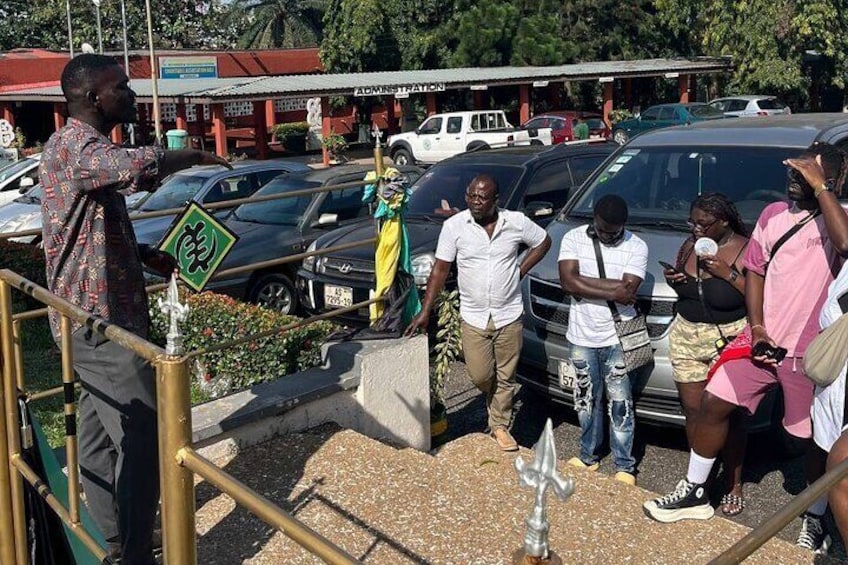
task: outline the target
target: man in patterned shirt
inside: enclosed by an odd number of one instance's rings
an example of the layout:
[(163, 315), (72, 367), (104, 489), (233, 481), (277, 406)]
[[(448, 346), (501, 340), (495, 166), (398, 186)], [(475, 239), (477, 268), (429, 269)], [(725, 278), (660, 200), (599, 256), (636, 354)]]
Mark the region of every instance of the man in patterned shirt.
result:
[[(142, 264), (167, 276), (175, 267), (175, 259), (153, 248), (137, 245), (122, 193), (155, 190), (160, 180), (172, 172), (198, 164), (228, 165), (223, 159), (198, 150), (167, 151), (154, 147), (126, 149), (111, 142), (108, 135), (116, 125), (136, 121), (135, 93), (129, 88), (127, 75), (113, 58), (85, 53), (69, 61), (62, 74), (61, 84), (70, 115), (67, 125), (52, 135), (44, 148), (39, 174), (45, 195), (42, 201), (43, 231), (48, 287), (55, 294), (105, 321), (147, 338), (149, 319)], [(153, 565), (152, 533), (159, 496), (155, 384), (154, 371), (148, 362), (89, 328), (74, 323), (72, 339), (74, 367), (81, 380), (79, 442), (81, 478), (90, 512), (109, 544), (110, 553), (127, 565)], [(60, 340), (59, 316), (51, 311), (51, 328), (56, 339)]]

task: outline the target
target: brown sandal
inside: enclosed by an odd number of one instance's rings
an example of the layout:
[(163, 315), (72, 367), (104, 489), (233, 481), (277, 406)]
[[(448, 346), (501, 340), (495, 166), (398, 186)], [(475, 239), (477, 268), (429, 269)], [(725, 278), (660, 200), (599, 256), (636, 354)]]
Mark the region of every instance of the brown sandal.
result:
[(721, 499), (722, 511), (726, 516), (735, 516), (742, 513), (745, 507), (745, 502), (744, 497), (730, 493), (726, 493)]

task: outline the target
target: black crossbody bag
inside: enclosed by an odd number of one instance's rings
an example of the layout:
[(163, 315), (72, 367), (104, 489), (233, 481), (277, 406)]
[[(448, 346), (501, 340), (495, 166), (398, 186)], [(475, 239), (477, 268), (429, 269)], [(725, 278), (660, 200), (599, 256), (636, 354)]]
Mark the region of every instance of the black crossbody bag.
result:
[[(645, 317), (639, 310), (638, 305), (633, 304), (637, 315), (628, 321), (622, 319), (614, 301), (608, 300), (607, 303), (613, 318), (616, 333), (624, 353), (625, 365), (629, 373), (653, 362), (653, 351)], [(605, 279), (606, 275), (599, 241), (593, 238), (593, 244), (600, 278)]]

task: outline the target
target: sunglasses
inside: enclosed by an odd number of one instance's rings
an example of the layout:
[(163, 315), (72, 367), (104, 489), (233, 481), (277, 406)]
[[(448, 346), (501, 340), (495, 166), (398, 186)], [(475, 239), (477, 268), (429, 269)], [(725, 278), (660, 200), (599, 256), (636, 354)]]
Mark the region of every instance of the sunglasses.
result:
[(716, 219), (711, 222), (707, 223), (700, 223), (694, 221), (690, 219), (686, 221), (688, 226), (692, 230), (698, 230), (702, 232), (706, 232), (714, 225), (720, 220)]

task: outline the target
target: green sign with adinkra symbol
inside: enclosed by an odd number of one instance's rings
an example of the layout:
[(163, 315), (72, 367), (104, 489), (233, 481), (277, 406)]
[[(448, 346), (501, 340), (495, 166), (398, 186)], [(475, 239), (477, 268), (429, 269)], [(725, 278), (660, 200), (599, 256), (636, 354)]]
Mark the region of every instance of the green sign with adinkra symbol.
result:
[(170, 254), (176, 258), (179, 268), (179, 278), (198, 293), (203, 289), (238, 238), (235, 234), (197, 203), (192, 200), (181, 215), (177, 217), (168, 230), (159, 245), (159, 249)]

